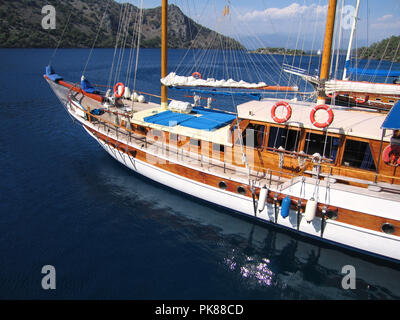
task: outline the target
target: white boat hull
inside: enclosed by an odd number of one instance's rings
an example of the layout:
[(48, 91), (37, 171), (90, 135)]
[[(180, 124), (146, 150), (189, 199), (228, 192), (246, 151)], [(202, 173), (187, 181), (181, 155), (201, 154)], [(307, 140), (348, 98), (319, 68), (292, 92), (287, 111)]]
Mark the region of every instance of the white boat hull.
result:
[[(161, 169), (140, 160), (130, 157), (126, 154), (121, 152), (99, 139), (86, 129), (89, 135), (93, 137), (112, 157), (132, 170), (156, 182), (164, 185), (192, 196), (254, 218), (296, 231), (297, 231), (297, 212), (291, 209), (289, 215), (285, 220), (278, 211), (278, 218), (277, 223), (274, 222), (275, 218), (274, 206), (270, 204), (266, 204), (265, 209), (256, 215), (254, 213), (253, 202), (251, 198), (230, 192), (225, 191), (183, 177)], [(397, 237), (350, 225), (331, 220), (326, 220), (322, 238), (321, 236), (321, 218), (315, 218), (311, 223), (307, 223), (304, 218), (300, 220), (299, 232), (315, 238), (360, 250), (373, 254), (384, 256), (391, 259), (400, 260), (400, 241)]]

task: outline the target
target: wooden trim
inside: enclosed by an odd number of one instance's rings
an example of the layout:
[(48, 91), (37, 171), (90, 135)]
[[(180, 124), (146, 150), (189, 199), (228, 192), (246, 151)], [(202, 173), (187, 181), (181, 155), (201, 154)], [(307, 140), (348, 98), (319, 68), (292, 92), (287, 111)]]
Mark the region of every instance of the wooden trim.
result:
[[(237, 189), (241, 185), (246, 191), (245, 196), (251, 198), (252, 193), (248, 185), (226, 179), (210, 174), (190, 168), (184, 166), (176, 163), (161, 159), (162, 163), (151, 163), (156, 167), (200, 183), (217, 188), (220, 181), (224, 181), (228, 187), (224, 190), (238, 194)], [(331, 206), (327, 206), (327, 211), (337, 211), (338, 216), (336, 221), (366, 229), (382, 232), (381, 228), (384, 223), (391, 223), (395, 228), (394, 236), (400, 236), (400, 221), (381, 217), (341, 208)], [(146, 152), (129, 146), (105, 135), (89, 127), (84, 126), (99, 139), (105, 143), (119, 149), (120, 151), (147, 163), (146, 157), (148, 156)], [(272, 203), (274, 198), (275, 192), (270, 191), (266, 202)], [(296, 210), (298, 197), (290, 197), (292, 201), (292, 209)], [(318, 211), (317, 216), (321, 218), (321, 211), (325, 205), (321, 203), (318, 206)], [(302, 210), (304, 210), (307, 200), (303, 199), (301, 201)], [(286, 195), (282, 194), (278, 194), (278, 200), (281, 201)], [(256, 196), (259, 197), (260, 188), (256, 188)], [(158, 156), (151, 156), (156, 160)]]

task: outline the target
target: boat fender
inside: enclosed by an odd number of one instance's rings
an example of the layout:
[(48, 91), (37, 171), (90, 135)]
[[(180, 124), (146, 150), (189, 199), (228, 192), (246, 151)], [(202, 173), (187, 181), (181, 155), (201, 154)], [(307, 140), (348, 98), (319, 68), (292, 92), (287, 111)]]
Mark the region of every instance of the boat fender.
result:
[(138, 102), (141, 103), (145, 103), (146, 101), (145, 97), (143, 95), (139, 95), (138, 98)]
[(125, 88), (124, 97), (126, 99), (130, 99), (131, 95), (131, 93), (129, 87), (127, 87)]
[(382, 158), (385, 164), (396, 167), (400, 165), (400, 146), (396, 145), (388, 145), (383, 151)]
[(198, 72), (195, 72), (191, 75), (196, 79), (202, 79), (202, 75)]
[(120, 98), (124, 95), (125, 89), (125, 87), (123, 83), (120, 82), (118, 83), (114, 86), (114, 94), (116, 98)]
[(318, 153), (314, 153), (312, 156), (312, 162), (315, 163), (319, 163), (321, 159), (321, 155)]
[(133, 92), (132, 96), (131, 94), (131, 100), (135, 102), (139, 101), (138, 100), (138, 94), (136, 92)]
[(284, 219), (288, 217), (289, 215), (291, 202), (291, 198), (288, 196), (286, 196), (283, 200), (281, 206), (281, 215)]
[(304, 216), (307, 222), (308, 223), (309, 223), (315, 218), (317, 210), (317, 205), (318, 205), (317, 201), (313, 198), (312, 198), (307, 202), (306, 206)]
[[(274, 121), (278, 123), (283, 123), (288, 121), (291, 117), (292, 113), (292, 109), (290, 105), (286, 102), (285, 101), (281, 101), (279, 102), (278, 102), (272, 107), (271, 112), (271, 116)], [(287, 111), (286, 116), (285, 118), (278, 118), (276, 115), (276, 109), (280, 106), (281, 106), (285, 107)]]
[[(332, 109), (326, 105), (318, 105), (313, 108), (310, 114), (310, 120), (313, 125), (318, 128), (323, 128), (327, 127), (333, 122), (334, 116)], [(315, 113), (319, 110), (320, 110), (323, 109), (327, 111), (328, 113), (329, 118), (328, 119), (325, 123), (320, 123), (316, 121), (315, 117)]]
[(259, 200), (258, 199), (258, 204), (257, 208), (258, 212), (260, 212), (264, 210), (266, 201), (268, 194), (268, 189), (265, 187), (264, 187), (260, 189)]

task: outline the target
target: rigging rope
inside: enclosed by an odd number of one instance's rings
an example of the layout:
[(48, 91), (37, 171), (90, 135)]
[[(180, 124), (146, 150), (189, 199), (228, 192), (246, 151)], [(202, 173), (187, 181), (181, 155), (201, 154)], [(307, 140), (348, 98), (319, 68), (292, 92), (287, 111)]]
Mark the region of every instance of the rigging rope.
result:
[(88, 64), (90, 60), (96, 43), (100, 32), (101, 31), (103, 22), (109, 7), (110, 1), (108, 1), (107, 4), (106, 8), (100, 21), (100, 22), (95, 39), (92, 46), (86, 63), (84, 68), (82, 72), (82, 75), (85, 75)]
[(64, 36), (66, 30), (70, 20), (72, 13), (72, 12), (74, 8), (71, 6), (70, 12), (68, 17), (64, 28), (60, 38), (54, 51), (49, 61), (49, 66), (51, 66), (53, 60), (60, 45)]

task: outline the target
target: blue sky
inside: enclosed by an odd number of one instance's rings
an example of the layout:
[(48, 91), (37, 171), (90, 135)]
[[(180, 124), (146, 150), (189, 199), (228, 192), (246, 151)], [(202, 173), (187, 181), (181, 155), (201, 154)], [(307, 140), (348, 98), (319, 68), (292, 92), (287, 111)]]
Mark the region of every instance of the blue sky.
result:
[[(316, 49), (322, 41), (328, 0), (212, 0), (170, 0), (169, 2), (177, 5), (189, 16), (201, 24), (246, 43), (249, 47), (270, 46), (282, 46), (294, 48)], [(373, 43), (393, 35), (400, 35), (400, 0), (361, 0), (356, 38), (356, 45), (360, 46)], [(340, 12), (341, 6), (355, 6), (356, 0), (338, 0), (337, 26), (339, 23)], [(342, 29), (340, 47), (345, 47), (350, 33), (349, 29)], [(145, 8), (160, 6), (162, 0), (143, 0)], [(229, 17), (222, 17), (223, 7), (230, 2), (231, 12)], [(129, 2), (139, 6), (140, 0), (120, 1), (121, 2)], [(346, 17), (345, 9), (342, 17)], [(249, 40), (253, 38), (257, 40)]]

